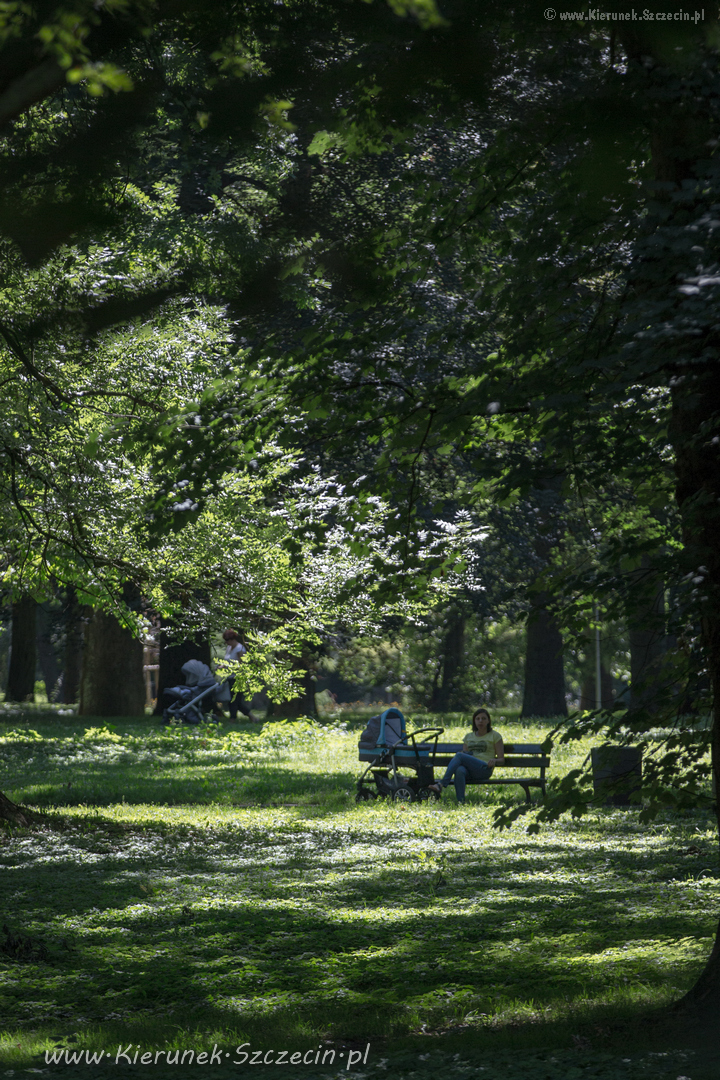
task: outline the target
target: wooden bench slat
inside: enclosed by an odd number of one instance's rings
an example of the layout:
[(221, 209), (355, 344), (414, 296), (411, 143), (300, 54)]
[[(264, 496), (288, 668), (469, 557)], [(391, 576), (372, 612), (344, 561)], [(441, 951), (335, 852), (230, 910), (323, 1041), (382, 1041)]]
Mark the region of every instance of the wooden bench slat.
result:
[[(542, 756), (532, 757), (509, 756), (505, 755), (505, 766), (530, 768), (539, 767), (549, 767), (551, 758)], [(504, 766), (495, 766), (499, 768)]]
[(543, 748), (543, 744), (532, 744), (506, 743), (504, 746), (506, 753), (540, 754), (547, 754), (547, 751)]
[[(547, 753), (543, 749), (541, 744), (531, 744), (505, 743), (504, 748), (506, 753), (540, 754)], [(438, 742), (437, 747), (437, 753), (454, 754), (461, 751), (463, 743), (444, 743)], [(432, 743), (425, 744), (417, 743), (418, 747), (422, 747), (426, 746), (431, 747)]]
[[(528, 784), (542, 787), (543, 781), (541, 777), (524, 777), (520, 778), (514, 777), (497, 776), (497, 774), (493, 774), (492, 778), (488, 781), (480, 781), (477, 783), (487, 783), (491, 784), (495, 783), (504, 784)], [(468, 779), (468, 783), (472, 782)]]
[[(495, 768), (519, 767), (534, 768), (549, 767), (551, 758), (547, 757), (519, 757), (506, 755), (504, 765), (496, 765)], [(435, 757), (429, 756), (428, 762), (437, 765), (441, 764), (446, 766), (452, 760), (452, 756), (448, 755), (438, 755)]]
[[(518, 767), (549, 767), (551, 760), (549, 756), (541, 755), (524, 757), (506, 753), (504, 766), (495, 766), (499, 768), (511, 766)], [(457, 751), (432, 754), (421, 753), (420, 760), (427, 763), (447, 765)], [(360, 760), (370, 761), (382, 754), (380, 749), (363, 749), (359, 750)], [(415, 761), (418, 757), (410, 750), (402, 748), (395, 755), (398, 761)]]
[[(543, 749), (541, 744), (514, 744), (508, 743), (503, 745), (506, 753), (539, 754), (547, 753)], [(437, 752), (452, 755), (462, 750), (462, 744), (456, 743), (437, 743)], [(432, 750), (435, 744), (431, 743), (422, 743), (418, 742), (417, 746), (419, 750)], [(364, 752), (376, 749), (376, 748), (359, 744), (359, 748)], [(412, 750), (412, 743), (410, 742), (405, 746), (398, 748), (401, 749)]]

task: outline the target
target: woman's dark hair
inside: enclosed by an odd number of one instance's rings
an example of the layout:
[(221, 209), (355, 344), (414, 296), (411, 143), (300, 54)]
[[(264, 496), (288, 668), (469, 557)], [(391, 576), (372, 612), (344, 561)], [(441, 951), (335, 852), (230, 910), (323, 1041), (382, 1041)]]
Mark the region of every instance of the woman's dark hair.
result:
[(492, 730), (492, 724), (491, 717), (489, 712), (486, 708), (482, 707), (473, 713), (472, 722), (473, 730), (477, 731), (475, 722), (477, 717), (481, 714), (487, 715), (488, 719), (488, 724), (487, 731)]

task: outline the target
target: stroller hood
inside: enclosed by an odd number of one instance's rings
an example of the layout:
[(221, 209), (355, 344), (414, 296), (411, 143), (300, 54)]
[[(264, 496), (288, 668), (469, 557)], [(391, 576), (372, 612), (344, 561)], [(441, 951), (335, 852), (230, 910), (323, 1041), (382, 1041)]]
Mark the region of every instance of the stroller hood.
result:
[(212, 687), (216, 687), (215, 701), (222, 704), (228, 704), (231, 699), (230, 687), (227, 681), (219, 682), (209, 666), (198, 660), (189, 660), (181, 667), (188, 687), (195, 687), (199, 692)]
[(188, 660), (181, 668), (186, 681), (186, 685), (191, 686), (197, 686), (202, 682), (208, 684), (215, 681), (215, 677), (208, 665), (198, 660)]
[(401, 740), (405, 740), (406, 734), (406, 728), (405, 717), (399, 709), (395, 708), (390, 708), (381, 713), (381, 720), (378, 744), (394, 745)]
[(399, 709), (393, 707), (370, 719), (366, 728), (360, 736), (360, 744), (364, 746), (391, 746), (406, 738), (406, 725), (404, 716)]

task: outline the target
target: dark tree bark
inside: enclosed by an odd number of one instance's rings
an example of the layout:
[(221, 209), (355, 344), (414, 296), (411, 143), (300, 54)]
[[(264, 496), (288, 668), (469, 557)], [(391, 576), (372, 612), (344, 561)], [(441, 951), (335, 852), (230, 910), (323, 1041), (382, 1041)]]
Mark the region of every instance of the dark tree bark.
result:
[(12, 604), (12, 628), (11, 651), (5, 700), (18, 702), (33, 701), (36, 669), (36, 617), (37, 603), (31, 596), (25, 596)]
[(65, 704), (73, 704), (79, 701), (82, 666), (84, 634), (84, 622), (92, 616), (92, 610), (79, 604), (75, 590), (69, 587), (64, 607), (65, 637), (61, 699)]
[(295, 698), (281, 702), (273, 702), (270, 707), (270, 715), (292, 719), (296, 719), (301, 716), (316, 717), (315, 690), (315, 677), (305, 670), (302, 675), (302, 688), (300, 694)]
[(631, 709), (659, 707), (658, 690), (661, 679), (662, 658), (665, 651), (665, 603), (663, 583), (658, 581), (658, 574), (651, 569), (648, 558), (644, 558), (642, 567), (634, 572), (638, 584), (642, 592), (639, 603), (628, 614), (628, 622), (631, 666), (629, 704)]
[[(716, 445), (720, 434), (718, 403), (720, 399), (720, 366), (717, 359), (720, 343), (714, 307), (692, 317), (692, 333), (688, 335), (682, 312), (678, 316), (678, 334), (667, 338), (677, 344), (664, 357), (672, 394), (670, 438), (675, 457), (676, 497), (681, 516), (685, 559), (688, 570), (702, 586), (703, 604), (701, 631), (715, 717), (720, 699), (720, 456)], [(701, 172), (708, 155), (708, 139), (714, 137), (716, 123), (706, 98), (697, 94), (691, 81), (685, 87), (673, 72), (674, 87), (666, 108), (656, 111), (651, 134), (651, 157), (655, 178), (666, 186), (659, 197), (665, 199), (667, 212), (662, 227), (688, 233), (690, 212), (696, 221), (711, 219), (717, 196), (710, 185), (710, 197), (703, 206), (701, 188), (697, 187), (693, 208), (672, 201), (671, 192), (678, 192)], [(713, 948), (703, 973), (675, 1009), (716, 1025), (720, 1016), (720, 923)], [(677, 281), (697, 273), (697, 252), (704, 249), (696, 245), (690, 253), (679, 250), (672, 271), (657, 278), (651, 258), (642, 263), (634, 285), (637, 295), (647, 294), (652, 304), (669, 299), (678, 306)], [(652, 94), (657, 94), (656, 77), (666, 69), (666, 59), (655, 40), (638, 23), (620, 25), (618, 32), (635, 70), (646, 72)], [(720, 772), (720, 725), (714, 720), (711, 736), (711, 755), (714, 792)], [(715, 805), (720, 840), (720, 803), (716, 797)], [(693, 245), (706, 241), (704, 237), (693, 236)], [(655, 385), (657, 368), (653, 365), (651, 385)], [(717, 57), (708, 57), (708, 63), (717, 65)]]
[[(37, 603), (32, 597), (25, 596), (12, 605), (12, 640), (6, 700), (17, 701), (33, 700), (36, 668), (36, 621)], [(0, 819), (22, 827), (28, 826), (39, 816), (12, 802), (0, 791)]]
[(37, 621), (36, 644), (38, 661), (45, 685), (47, 698), (49, 702), (54, 700), (58, 689), (61, 675), (61, 669), (56, 648), (53, 639), (56, 627), (56, 622), (53, 611), (48, 603), (37, 605)]
[(465, 615), (456, 609), (450, 609), (447, 621), (447, 631), (443, 642), (442, 677), (440, 682), (435, 684), (429, 707), (431, 711), (446, 712), (454, 705), (460, 704), (457, 700), (458, 680), (463, 661), (466, 620)]
[(294, 658), (294, 666), (300, 674), (301, 680), (301, 691), (296, 697), (283, 701), (269, 703), (268, 715), (286, 717), (294, 720), (300, 716), (316, 717), (317, 713), (315, 696), (316, 688), (316, 670), (317, 664), (312, 651), (308, 649), (303, 652), (302, 656)]
[[(689, 564), (694, 568), (703, 568), (702, 576), (707, 599), (701, 625), (715, 715), (711, 736), (711, 753), (715, 809), (720, 840), (720, 802), (717, 798), (717, 782), (720, 775), (720, 724), (716, 721), (720, 697), (720, 463), (716, 449), (705, 433), (709, 430), (717, 430), (717, 404), (720, 400), (720, 365), (714, 360), (705, 364), (698, 363), (691, 377), (674, 391), (671, 433), (676, 454), (677, 496), (683, 523), (683, 536)], [(703, 972), (691, 990), (679, 1004), (680, 1008), (711, 1013), (716, 1019), (720, 1018), (720, 926), (712, 953)]]
[(159, 637), (160, 650), (159, 655), (158, 686), (157, 699), (153, 715), (162, 716), (164, 705), (163, 692), (165, 688), (185, 684), (185, 679), (181, 668), (188, 660), (196, 659), (210, 666), (211, 661), (211, 652), (209, 643), (206, 637), (199, 635), (195, 638), (181, 641), (168, 640), (165, 631), (161, 630)]
[[(593, 711), (596, 707), (596, 677), (592, 675), (583, 679), (579, 708), (583, 711)], [(601, 663), (601, 709), (608, 709), (613, 705), (613, 681), (611, 673)]]
[(533, 601), (527, 624), (527, 638), (523, 702), (521, 718), (567, 716), (567, 705), (565, 697), (565, 686), (562, 637), (557, 623), (547, 608), (547, 598), (540, 592)]
[(104, 717), (143, 716), (145, 709), (145, 691), (142, 666), (143, 662), (143, 644), (112, 615), (96, 609), (87, 623), (85, 636), (80, 694), (79, 715)]
[[(563, 656), (563, 643), (559, 625), (550, 610), (552, 598), (549, 593), (537, 588), (537, 578), (534, 587), (529, 590), (530, 609), (527, 621), (526, 652), (523, 699), (521, 718), (536, 717), (567, 716)], [(536, 532), (533, 540), (538, 577), (550, 562), (560, 543), (565, 507), (562, 492), (562, 475), (555, 475), (534, 487), (530, 493)]]
[(13, 802), (0, 791), (0, 820), (9, 822), (16, 825), (24, 827), (28, 826), (31, 822), (34, 816), (31, 812)]

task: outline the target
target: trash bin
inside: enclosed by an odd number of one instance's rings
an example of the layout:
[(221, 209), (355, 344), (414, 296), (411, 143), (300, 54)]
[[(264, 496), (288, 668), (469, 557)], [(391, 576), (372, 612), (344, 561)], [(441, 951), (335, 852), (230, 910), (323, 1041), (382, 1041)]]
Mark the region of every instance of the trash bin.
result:
[(631, 801), (631, 795), (640, 789), (642, 777), (642, 748), (621, 746), (604, 746), (591, 749), (591, 756), (594, 790), (596, 795), (606, 794), (606, 805), (624, 807), (639, 804)]

